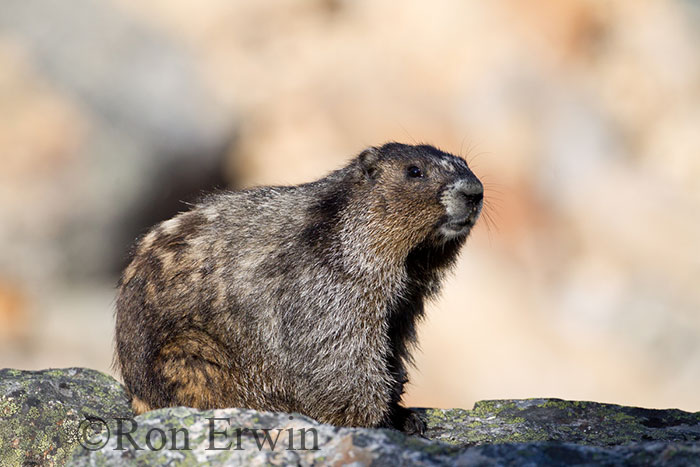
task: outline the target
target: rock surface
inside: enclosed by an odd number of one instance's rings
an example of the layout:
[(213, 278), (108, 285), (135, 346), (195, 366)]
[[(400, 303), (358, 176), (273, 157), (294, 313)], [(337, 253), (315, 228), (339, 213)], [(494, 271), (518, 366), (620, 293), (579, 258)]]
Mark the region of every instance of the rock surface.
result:
[(85, 418), (96, 416), (110, 418), (133, 416), (126, 395), (121, 385), (111, 377), (97, 371), (79, 368), (24, 371), (9, 369), (0, 369), (0, 465), (61, 465), (68, 459), (72, 449), (77, 445), (76, 434)]
[(427, 439), (408, 437), (391, 430), (352, 429), (324, 425), (299, 414), (269, 413), (243, 409), (226, 409), (203, 411), (180, 407), (158, 410), (133, 418), (123, 388), (114, 379), (93, 370), (72, 369), (36, 371), (0, 370), (0, 465), (60, 465), (69, 460), (71, 465), (196, 465), (203, 462), (226, 465), (252, 464), (346, 464), (356, 462), (360, 465), (550, 465), (573, 464), (637, 465), (700, 465), (700, 414), (673, 410), (653, 410), (606, 404), (543, 399), (481, 401), (472, 410), (452, 409), (420, 409), (428, 425)]

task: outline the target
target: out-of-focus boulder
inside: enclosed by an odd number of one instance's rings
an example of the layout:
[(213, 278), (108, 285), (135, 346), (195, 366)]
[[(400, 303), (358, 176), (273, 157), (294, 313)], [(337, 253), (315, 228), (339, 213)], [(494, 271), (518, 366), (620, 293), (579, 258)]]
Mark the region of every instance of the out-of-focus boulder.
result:
[[(0, 270), (10, 271), (12, 276), (33, 279), (84, 277), (116, 272), (122, 264), (129, 244), (147, 227), (186, 208), (182, 201), (190, 201), (202, 191), (225, 185), (222, 165), (235, 131), (233, 111), (212, 96), (197, 71), (196, 60), (179, 42), (141, 22), (111, 3), (82, 0), (69, 3), (28, 0), (7, 0), (0, 10), (0, 31), (6, 51), (0, 46), (0, 61), (14, 61), (3, 83), (10, 104), (2, 109), (14, 126), (4, 147), (3, 162), (9, 169), (2, 181), (5, 187), (0, 193), (0, 242), (13, 247), (0, 250)], [(34, 144), (45, 140), (56, 142), (52, 145)], [(24, 152), (29, 145), (29, 159)], [(19, 143), (11, 146), (12, 137)]]

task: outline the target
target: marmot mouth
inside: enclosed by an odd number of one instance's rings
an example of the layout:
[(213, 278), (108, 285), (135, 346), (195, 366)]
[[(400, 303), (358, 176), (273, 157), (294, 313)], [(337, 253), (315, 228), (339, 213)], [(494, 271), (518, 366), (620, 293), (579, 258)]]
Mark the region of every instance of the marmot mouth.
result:
[(469, 215), (461, 219), (452, 220), (448, 221), (445, 225), (449, 228), (456, 231), (460, 231), (468, 227), (470, 228), (474, 226), (476, 220), (476, 216)]
[(470, 231), (475, 225), (479, 217), (481, 211), (480, 206), (463, 211), (459, 216), (448, 216), (444, 225), (447, 229), (453, 232), (465, 233)]

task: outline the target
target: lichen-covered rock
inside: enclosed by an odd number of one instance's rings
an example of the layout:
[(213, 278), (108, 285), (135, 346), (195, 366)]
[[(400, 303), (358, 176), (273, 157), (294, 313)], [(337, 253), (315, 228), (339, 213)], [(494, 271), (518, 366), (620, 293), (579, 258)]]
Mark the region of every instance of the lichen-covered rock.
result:
[(77, 443), (77, 433), (87, 417), (104, 417), (110, 419), (133, 416), (125, 393), (121, 385), (111, 377), (93, 370), (77, 368), (35, 371), (24, 371), (8, 369), (0, 369), (0, 465), (63, 465)]
[(109, 423), (92, 441), (96, 450), (83, 449), (77, 452), (73, 460), (76, 465), (91, 466), (122, 464), (159, 465), (194, 465), (208, 461), (215, 465), (280, 464), (320, 465), (357, 462), (361, 465), (556, 465), (569, 464), (646, 465), (700, 465), (700, 415), (674, 410), (650, 410), (587, 402), (571, 402), (551, 399), (480, 401), (473, 410), (421, 409), (428, 423), (427, 439), (406, 436), (391, 430), (349, 429), (320, 424), (301, 415), (266, 413), (240, 409), (204, 411), (183, 408), (161, 409), (121, 424)]
[(0, 370), (0, 465), (61, 465), (70, 460), (69, 464), (82, 466), (125, 465), (246, 465), (250, 464), (311, 465), (341, 464), (374, 465), (582, 465), (700, 465), (700, 414), (673, 410), (653, 410), (605, 404), (544, 399), (481, 401), (472, 410), (452, 409), (419, 409), (428, 424), (427, 439), (406, 436), (391, 430), (341, 428), (323, 424), (298, 414), (270, 413), (244, 409), (226, 409), (203, 411), (180, 407), (156, 410), (134, 418), (122, 386), (109, 376), (92, 370), (74, 368), (61, 370), (30, 371)]
[(498, 400), (477, 402), (472, 410), (452, 409), (421, 409), (429, 425), (428, 437), (454, 445), (467, 446), (483, 444), (536, 442), (541, 441), (562, 441), (579, 444), (599, 446), (615, 446), (635, 442), (662, 441), (671, 442), (700, 441), (700, 413), (690, 413), (675, 409), (657, 410), (591, 402), (567, 401), (556, 399), (528, 399), (524, 400)]
[(243, 409), (226, 409), (203, 411), (179, 407), (153, 411), (121, 424), (108, 421), (101, 433), (88, 441), (95, 446), (77, 451), (71, 465), (94, 466), (121, 464), (156, 465), (198, 465), (205, 462), (214, 465), (294, 465), (357, 464), (400, 465), (404, 464), (449, 465), (460, 452), (460, 448), (415, 437), (407, 437), (393, 430), (351, 429), (322, 424), (299, 414), (272, 413)]
[(610, 447), (601, 447), (559, 442), (537, 442), (535, 443), (517, 443), (486, 444), (466, 449), (454, 462), (458, 465), (500, 466), (526, 466), (530, 467), (575, 465), (598, 466), (647, 466), (680, 467), (700, 465), (700, 446), (697, 442), (677, 443), (649, 442)]

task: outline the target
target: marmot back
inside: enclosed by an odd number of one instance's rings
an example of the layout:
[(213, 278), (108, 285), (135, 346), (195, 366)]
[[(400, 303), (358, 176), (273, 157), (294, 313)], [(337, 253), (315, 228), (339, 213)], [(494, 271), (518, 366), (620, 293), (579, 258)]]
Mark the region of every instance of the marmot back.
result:
[(157, 408), (181, 405), (199, 408), (243, 407), (272, 411), (299, 412), (323, 422), (347, 426), (392, 427), (409, 432), (422, 432), (422, 422), (400, 403), (417, 320), (423, 315), (423, 300), (436, 294), (445, 272), (451, 266), (482, 208), (483, 188), (464, 160), (431, 147), (391, 143), (363, 151), (345, 167), (315, 182), (289, 187), (263, 187), (212, 196), (192, 209), (158, 225), (136, 244), (134, 257), (121, 278), (116, 309), (116, 360), (137, 413)]

